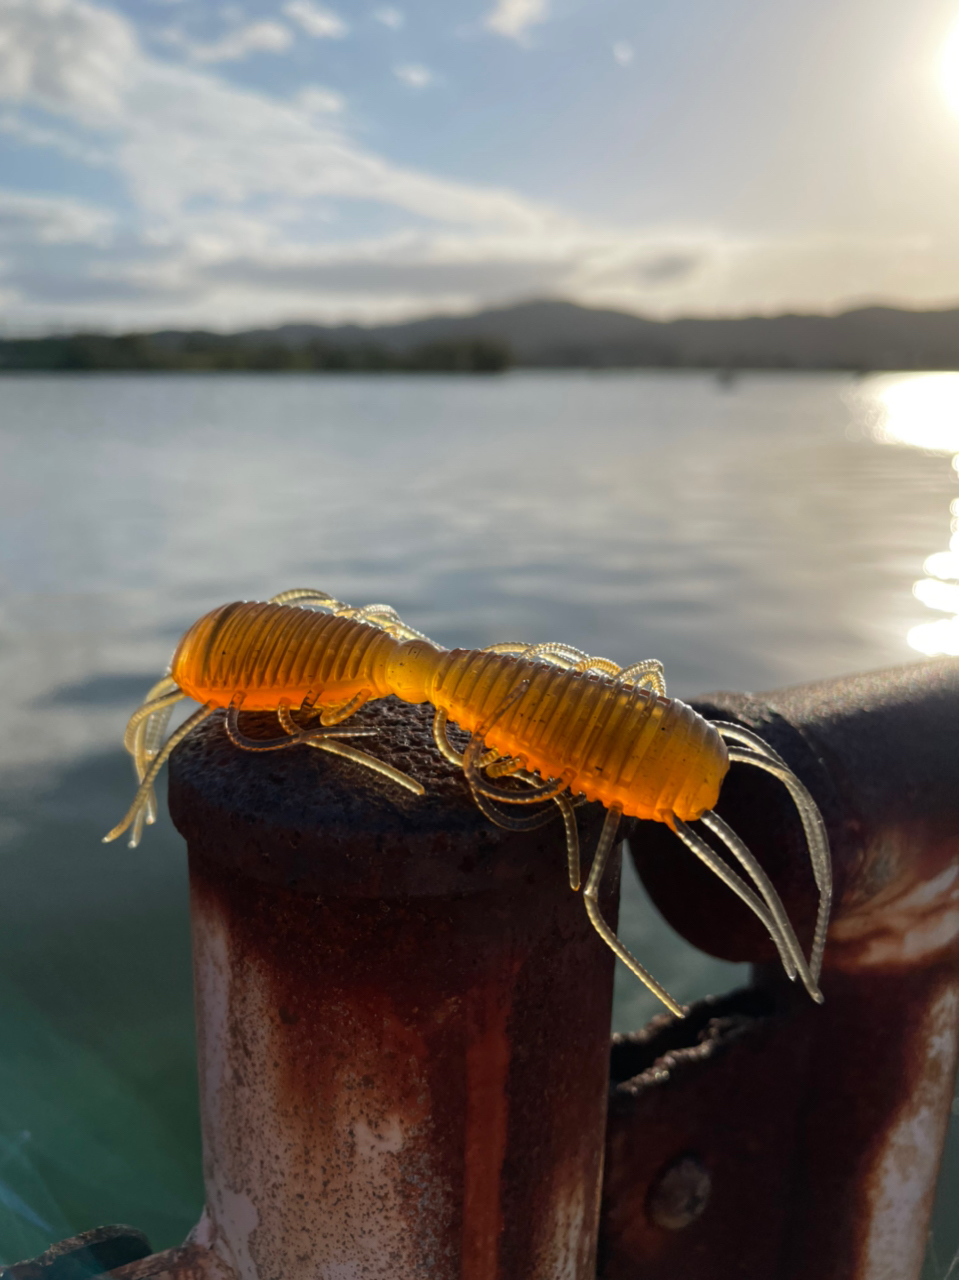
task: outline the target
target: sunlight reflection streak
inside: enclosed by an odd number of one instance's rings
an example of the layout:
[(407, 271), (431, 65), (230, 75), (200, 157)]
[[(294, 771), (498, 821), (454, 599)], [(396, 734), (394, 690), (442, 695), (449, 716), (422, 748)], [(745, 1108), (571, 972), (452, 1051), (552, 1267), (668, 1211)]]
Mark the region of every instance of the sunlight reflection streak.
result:
[[(953, 469), (959, 474), (959, 372), (940, 372), (921, 374), (885, 376), (871, 381), (865, 399), (871, 412), (873, 437), (882, 443), (905, 445), (929, 451), (953, 454)], [(936, 552), (927, 557), (922, 568), (927, 576), (913, 584), (913, 595), (928, 608), (954, 616), (913, 626), (907, 633), (907, 643), (915, 650), (928, 656), (959, 656), (959, 498), (950, 503), (951, 533), (948, 550)], [(947, 82), (947, 89), (955, 94), (955, 108), (959, 113), (959, 29), (958, 25), (950, 40), (944, 70), (950, 57), (953, 74)]]

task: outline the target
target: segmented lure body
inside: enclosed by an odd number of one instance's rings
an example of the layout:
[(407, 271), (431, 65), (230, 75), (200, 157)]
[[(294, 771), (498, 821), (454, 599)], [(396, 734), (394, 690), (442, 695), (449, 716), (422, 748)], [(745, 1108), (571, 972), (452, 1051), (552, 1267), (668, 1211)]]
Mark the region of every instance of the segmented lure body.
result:
[[(610, 807), (617, 803), (628, 816), (670, 822), (673, 816), (692, 822), (715, 804), (729, 761), (722, 737), (689, 706), (636, 685), (614, 684), (609, 677), (497, 653), (442, 649), (424, 640), (400, 640), (366, 622), (277, 605), (242, 603), (223, 606), (195, 622), (179, 644), (171, 666), (171, 676), (182, 691), (202, 704), (223, 708), (241, 694), (243, 710), (276, 710), (282, 699), (292, 706), (337, 707), (365, 694), (365, 700), (394, 695), (409, 703), (430, 703), (470, 734), (492, 719), (484, 744), (545, 778), (564, 777), (571, 792)], [(523, 684), (522, 694), (495, 720), (496, 713)]]
[(694, 821), (715, 804), (728, 766), (728, 752), (720, 735), (689, 706), (645, 688), (615, 683), (604, 675), (566, 670), (503, 655), (455, 651), (447, 657), (430, 701), (471, 734), (491, 720), (517, 687), (528, 685), (519, 697), (484, 733), (484, 743), (504, 756), (521, 759), (523, 768), (547, 778), (564, 778), (571, 793), (611, 808), (618, 805), (627, 816), (671, 823), (673, 817)]
[(327, 707), (348, 701), (366, 688), (374, 698), (386, 696), (391, 690), (382, 687), (384, 660), (397, 643), (385, 630), (343, 617), (285, 605), (243, 602), (224, 605), (201, 617), (184, 635), (172, 658), (170, 674), (182, 691), (202, 704), (226, 707), (237, 693), (242, 694), (244, 710), (275, 710), (281, 697), (297, 708), (305, 702)]
[[(682, 702), (666, 697), (661, 665), (649, 659), (623, 671), (607, 659), (591, 658), (563, 644), (494, 646), (486, 650), (445, 650), (408, 626), (386, 605), (353, 609), (315, 590), (286, 592), (267, 603), (239, 602), (218, 607), (197, 621), (179, 642), (168, 676), (153, 688), (128, 725), (125, 741), (141, 784), (131, 809), (106, 840), (132, 827), (131, 845), (138, 843), (143, 824), (155, 819), (153, 783), (162, 763), (190, 728), (217, 709), (227, 708), (226, 729), (235, 744), (249, 750), (276, 750), (302, 743), (352, 759), (421, 794), (420, 784), (340, 739), (370, 735), (373, 730), (340, 727), (367, 701), (393, 695), (411, 703), (431, 703), (435, 709), (434, 737), (444, 757), (462, 767), (477, 804), (492, 821), (514, 829), (527, 829), (548, 820), (559, 809), (565, 825), (571, 888), (579, 889), (579, 842), (571, 796), (601, 802), (609, 812), (584, 892), (589, 917), (605, 941), (675, 1013), (683, 1011), (619, 941), (598, 912), (599, 883), (622, 815), (664, 822), (759, 916), (776, 945), (789, 977), (799, 976), (815, 999), (831, 893), (828, 846), (816, 805), (782, 760), (762, 740), (737, 725), (711, 724)], [(820, 897), (819, 918), (808, 965), (773, 886), (749, 851), (712, 810), (731, 759), (751, 763), (777, 775), (791, 791), (804, 826)], [(276, 711), (284, 736), (268, 742), (247, 739), (238, 725), (241, 711)], [(202, 707), (163, 744), (163, 737), (172, 706), (187, 695)], [(700, 820), (747, 871), (752, 887), (688, 823)], [(462, 753), (450, 743), (446, 727), (451, 720), (471, 737)]]

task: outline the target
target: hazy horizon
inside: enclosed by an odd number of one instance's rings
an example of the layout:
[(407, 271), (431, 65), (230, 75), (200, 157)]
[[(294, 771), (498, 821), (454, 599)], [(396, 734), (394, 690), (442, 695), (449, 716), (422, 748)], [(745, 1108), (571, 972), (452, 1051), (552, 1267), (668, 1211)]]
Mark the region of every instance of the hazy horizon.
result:
[[(709, 320), (722, 321), (771, 320), (785, 318), (815, 318), (832, 319), (862, 311), (887, 310), (922, 315), (959, 311), (959, 297), (939, 306), (920, 306), (880, 299), (864, 299), (831, 309), (745, 311), (714, 314), (696, 314), (688, 312), (662, 316), (630, 308), (580, 302), (573, 298), (541, 296), (518, 298), (480, 306), (423, 310), (405, 316), (383, 319), (333, 320), (307, 315), (292, 315), (261, 324), (254, 319), (244, 325), (180, 325), (158, 326), (152, 330), (145, 325), (136, 330), (103, 324), (94, 330), (110, 335), (134, 332), (199, 329), (227, 337), (261, 329), (269, 331), (291, 327), (311, 326), (333, 328), (350, 325), (371, 330), (386, 326), (429, 320), (466, 318), (544, 304), (559, 303), (599, 312), (609, 311), (656, 323)], [(75, 333), (94, 331), (93, 326), (79, 326), (68, 321), (61, 324), (6, 326), (0, 314), (0, 341), (24, 338), (68, 336)]]

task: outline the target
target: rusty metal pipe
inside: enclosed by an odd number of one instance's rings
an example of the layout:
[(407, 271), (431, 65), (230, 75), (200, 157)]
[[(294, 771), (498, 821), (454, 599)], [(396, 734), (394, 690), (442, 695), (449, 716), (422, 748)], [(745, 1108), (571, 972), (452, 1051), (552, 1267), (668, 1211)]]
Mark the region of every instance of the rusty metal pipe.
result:
[[(559, 830), (509, 834), (485, 823), (455, 772), (434, 753), (426, 714), (386, 702), (361, 713), (380, 730), (380, 755), (427, 782), (429, 797), (418, 801), (354, 766), (298, 747), (282, 759), (236, 750), (213, 720), (183, 743), (172, 759), (170, 809), (190, 846), (207, 1214), (185, 1247), (120, 1265), (116, 1280), (227, 1280), (428, 1276), (437, 1280), (593, 1280), (612, 962), (566, 883)], [(717, 694), (694, 705), (709, 718), (739, 721), (771, 742), (808, 787), (827, 819), (838, 892), (817, 1007), (783, 978), (773, 946), (751, 914), (662, 827), (636, 823), (630, 840), (639, 871), (662, 912), (690, 941), (716, 955), (755, 963), (751, 988), (698, 1003), (681, 1022), (664, 1014), (638, 1033), (614, 1037), (598, 1276), (614, 1280), (917, 1280), (959, 1052), (959, 661), (943, 661), (764, 695)], [(732, 768), (718, 810), (759, 857), (808, 946), (817, 895), (797, 813), (778, 782), (744, 765)], [(603, 814), (580, 813), (588, 849)], [(611, 882), (602, 907), (613, 921), (616, 889)]]
[[(914, 1280), (920, 1270), (959, 1053), (959, 661), (944, 660), (762, 695), (715, 694), (693, 704), (710, 719), (736, 720), (770, 741), (809, 788), (826, 817), (838, 890), (822, 980), (825, 1006), (814, 1008), (781, 978), (772, 945), (750, 915), (675, 842), (652, 826), (638, 827), (631, 841), (637, 867), (651, 896), (671, 924), (694, 944), (722, 958), (756, 962), (754, 991), (698, 1010), (684, 1025), (659, 1018), (649, 1031), (617, 1039), (609, 1126), (601, 1275), (607, 1280), (727, 1280)], [(719, 810), (761, 860), (808, 944), (815, 910), (815, 891), (795, 810), (775, 780), (737, 764), (724, 785)], [(676, 1185), (696, 1201), (697, 1212), (682, 1222), (661, 1206), (676, 1202)], [(706, 1179), (695, 1196), (696, 1165)]]
[[(224, 1273), (244, 1280), (351, 1279), (429, 1280), (593, 1280), (606, 1106), (613, 962), (568, 883), (560, 824), (521, 834), (494, 827), (477, 811), (459, 774), (436, 755), (426, 711), (387, 700), (356, 717), (379, 732), (370, 749), (427, 785), (420, 799), (354, 764), (299, 746), (278, 757), (235, 749), (217, 716), (187, 738), (171, 759), (170, 809), (189, 849), (206, 1211), (197, 1239), (209, 1245)], [(610, 870), (602, 908), (613, 922), (618, 895), (618, 864)], [(595, 838), (595, 814), (579, 811), (587, 849)]]

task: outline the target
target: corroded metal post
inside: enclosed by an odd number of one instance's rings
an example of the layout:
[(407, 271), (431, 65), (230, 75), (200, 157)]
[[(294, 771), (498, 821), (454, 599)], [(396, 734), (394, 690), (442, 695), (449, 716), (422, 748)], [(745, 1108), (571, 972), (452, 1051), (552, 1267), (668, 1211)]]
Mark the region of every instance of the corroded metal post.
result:
[[(207, 1219), (200, 1232), (228, 1274), (247, 1280), (371, 1278), (453, 1280), (593, 1280), (606, 1104), (613, 961), (567, 882), (561, 823), (520, 834), (495, 828), (478, 813), (458, 773), (437, 757), (425, 709), (384, 702), (362, 711), (363, 724), (380, 730), (370, 749), (427, 785), (420, 799), (359, 767), (302, 746), (276, 756), (235, 749), (217, 717), (192, 734), (172, 756), (170, 810), (189, 847)], [(619, 866), (611, 868), (604, 910), (615, 919)]]
[[(613, 963), (567, 883), (559, 824), (521, 835), (491, 827), (476, 810), (458, 774), (436, 756), (425, 711), (383, 701), (360, 714), (381, 732), (376, 753), (428, 785), (424, 799), (302, 745), (278, 757), (235, 750), (214, 719), (189, 737), (172, 758), (170, 808), (190, 850), (207, 1213), (185, 1246), (148, 1257), (126, 1227), (72, 1239), (9, 1273), (59, 1276), (63, 1259), (128, 1260), (109, 1273), (116, 1280), (408, 1280), (593, 1280)], [(658, 907), (693, 943), (723, 958), (754, 961), (754, 985), (613, 1040), (598, 1276), (614, 1280), (917, 1280), (959, 1052), (959, 661), (942, 661), (765, 695), (719, 694), (695, 704), (710, 719), (735, 719), (768, 739), (806, 784), (824, 813), (832, 845), (838, 896), (824, 962), (822, 1007), (789, 985), (756, 919), (659, 824), (637, 824), (630, 839), (639, 870)], [(808, 944), (817, 896), (797, 815), (778, 781), (736, 764), (717, 807), (761, 859)], [(579, 811), (587, 850), (600, 814)], [(612, 923), (617, 885), (612, 874), (602, 907)]]
[[(683, 1024), (664, 1019), (614, 1045), (601, 1275), (612, 1280), (844, 1280), (912, 1280), (919, 1275), (959, 1054), (959, 661), (946, 660), (762, 695), (715, 695), (694, 704), (709, 719), (737, 720), (767, 738), (807, 785), (824, 813), (832, 845), (838, 895), (821, 979), (826, 1004), (814, 1008), (783, 981), (769, 941), (748, 914), (676, 844), (651, 827), (637, 830), (632, 849), (648, 891), (671, 923), (696, 945), (723, 958), (757, 962), (756, 984), (748, 993), (700, 1005)], [(733, 766), (718, 807), (774, 877), (792, 918), (811, 932), (816, 897), (796, 816), (778, 783), (744, 766)]]

